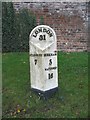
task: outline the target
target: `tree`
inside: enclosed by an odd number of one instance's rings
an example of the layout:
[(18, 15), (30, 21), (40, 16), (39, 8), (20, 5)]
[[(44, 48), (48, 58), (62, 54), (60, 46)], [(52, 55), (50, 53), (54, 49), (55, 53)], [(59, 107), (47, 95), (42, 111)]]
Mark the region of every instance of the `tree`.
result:
[(40, 18), (40, 25), (44, 25), (44, 19), (42, 15)]
[(29, 11), (26, 9), (22, 9), (21, 11), (20, 9), (19, 16), (19, 25), (20, 29), (19, 27), (20, 32), (19, 36), (20, 46), (20, 50), (23, 51), (28, 51), (29, 49), (29, 35), (31, 31), (36, 25), (36, 19), (34, 15)]
[(3, 2), (2, 5), (3, 9), (2, 10), (2, 34), (3, 32), (2, 39), (2, 49), (3, 47), (2, 51), (5, 52), (11, 52), (24, 51), (28, 51), (29, 49), (29, 35), (31, 31), (36, 25), (36, 18), (29, 10), (25, 9), (22, 9), (18, 12), (20, 13), (15, 13), (14, 6), (13, 8), (13, 3), (11, 2)]
[(8, 49), (6, 43), (7, 45), (8, 39), (7, 40), (8, 33), (8, 27), (7, 22), (8, 18), (7, 13), (8, 13), (7, 8), (7, 3), (6, 2), (2, 2), (2, 34), (3, 32), (2, 37), (2, 51), (6, 50), (7, 52)]
[(4, 2), (2, 4), (2, 9), (3, 7), (2, 12), (2, 34), (3, 32), (2, 39), (2, 44), (3, 48), (2, 46), (3, 50), (4, 51), (9, 52), (13, 50), (14, 50), (15, 36), (16, 31), (15, 30), (15, 12), (13, 7), (13, 3), (11, 2), (8, 3)]

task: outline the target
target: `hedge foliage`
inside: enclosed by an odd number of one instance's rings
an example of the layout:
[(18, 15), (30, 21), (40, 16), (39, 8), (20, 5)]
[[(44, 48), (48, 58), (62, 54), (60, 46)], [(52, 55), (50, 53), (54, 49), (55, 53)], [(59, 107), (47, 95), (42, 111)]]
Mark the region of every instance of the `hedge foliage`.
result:
[(2, 5), (2, 51), (5, 52), (17, 52), (21, 51), (19, 52), (28, 51), (29, 49), (29, 35), (32, 29), (37, 25), (36, 22), (36, 18), (29, 10), (25, 9), (20, 10), (17, 14), (14, 9), (13, 4), (12, 2), (3, 2)]

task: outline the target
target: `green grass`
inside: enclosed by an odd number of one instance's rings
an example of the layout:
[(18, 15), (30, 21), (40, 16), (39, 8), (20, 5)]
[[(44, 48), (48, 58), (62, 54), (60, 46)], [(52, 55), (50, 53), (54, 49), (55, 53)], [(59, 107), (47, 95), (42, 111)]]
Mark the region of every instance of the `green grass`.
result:
[(59, 52), (58, 55), (58, 64), (59, 84), (59, 91), (49, 99), (47, 101), (42, 99), (37, 95), (32, 92), (30, 88), (29, 63), (29, 58), (28, 53), (4, 53), (3, 56), (3, 61), (2, 66), (3, 64), (2, 72), (3, 72), (2, 76), (3, 90), (3, 118), (9, 118), (7, 117), (14, 118), (41, 118), (87, 118), (88, 116), (88, 57), (87, 53), (84, 52), (80, 53), (69, 53)]

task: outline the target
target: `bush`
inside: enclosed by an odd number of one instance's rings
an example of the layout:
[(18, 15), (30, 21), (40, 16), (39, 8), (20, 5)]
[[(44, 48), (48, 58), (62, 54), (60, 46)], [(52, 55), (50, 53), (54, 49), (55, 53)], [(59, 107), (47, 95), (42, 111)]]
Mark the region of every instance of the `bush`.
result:
[(29, 35), (32, 30), (36, 25), (36, 19), (34, 15), (29, 11), (26, 9), (22, 9), (19, 13), (18, 15), (17, 13), (17, 32), (18, 36), (17, 41), (17, 47), (18, 51), (28, 51), (29, 49)]
[(34, 15), (29, 11), (27, 9), (23, 9), (18, 12), (20, 13), (15, 13), (14, 6), (13, 8), (13, 3), (11, 2), (3, 2), (2, 5), (2, 32), (3, 33), (2, 36), (2, 51), (5, 52), (17, 52), (21, 51), (20, 52), (24, 51), (24, 52), (29, 50), (29, 35), (31, 31), (36, 25), (36, 19)]
[(14, 5), (10, 2), (11, 3), (7, 3), (3, 2), (2, 5), (2, 49), (3, 47), (2, 51), (7, 51), (8, 52), (12, 50), (13, 48), (13, 46), (15, 38), (15, 12), (13, 6)]
[(44, 25), (44, 17), (42, 15), (40, 18), (40, 25)]

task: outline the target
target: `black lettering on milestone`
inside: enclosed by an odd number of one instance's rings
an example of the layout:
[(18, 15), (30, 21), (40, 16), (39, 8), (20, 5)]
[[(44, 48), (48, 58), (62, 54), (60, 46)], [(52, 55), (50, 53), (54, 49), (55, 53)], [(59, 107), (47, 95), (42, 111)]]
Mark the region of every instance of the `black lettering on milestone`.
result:
[(47, 34), (50, 34), (50, 30), (47, 30)]
[(44, 27), (43, 30), (43, 32), (46, 32), (47, 31)]
[(41, 34), (39, 37), (40, 42), (41, 41), (43, 40), (43, 36)]
[(34, 60), (36, 66), (37, 63), (37, 59)]
[(34, 35), (32, 36), (36, 38), (38, 36), (36, 34), (32, 34)]
[(33, 33), (33, 37), (37, 37), (38, 31), (36, 30), (34, 35)]
[(49, 60), (49, 65), (52, 65), (52, 59)]
[(49, 34), (51, 38), (53, 35), (52, 33)]
[(38, 34), (38, 30), (36, 30), (35, 32), (36, 36)]
[(48, 74), (48, 79), (54, 78), (53, 77), (53, 73), (49, 74), (51, 73)]
[(42, 28), (38, 28), (38, 31), (41, 32), (42, 32)]
[(45, 40), (46, 40), (46, 36), (44, 35), (40, 35), (39, 38), (40, 41)]

